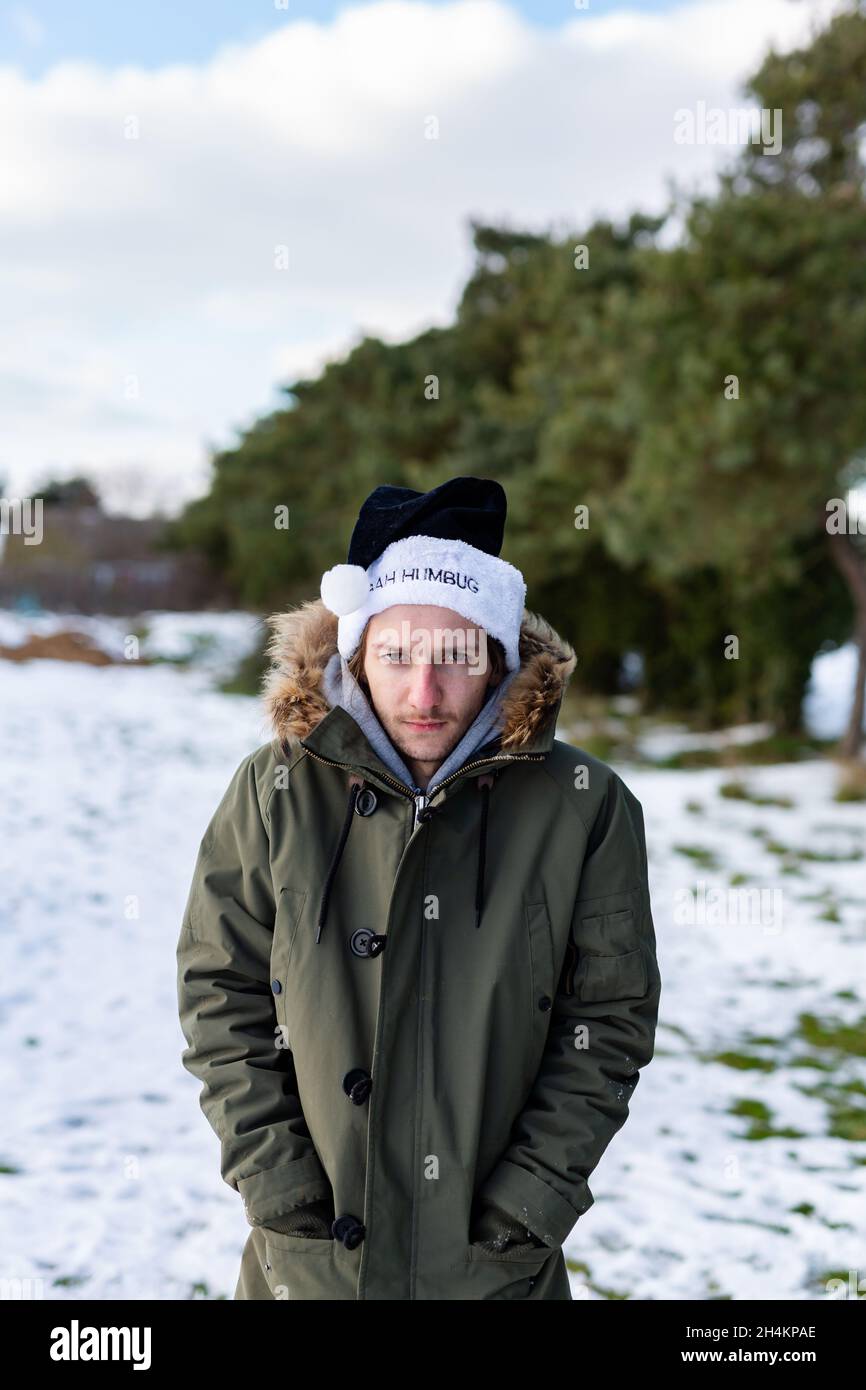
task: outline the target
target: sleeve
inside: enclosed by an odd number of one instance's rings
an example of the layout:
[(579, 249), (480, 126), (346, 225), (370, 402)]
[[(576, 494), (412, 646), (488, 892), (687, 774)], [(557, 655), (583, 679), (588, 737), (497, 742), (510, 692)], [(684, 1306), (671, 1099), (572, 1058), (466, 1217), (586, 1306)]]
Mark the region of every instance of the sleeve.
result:
[(201, 1081), (200, 1107), (221, 1142), (221, 1175), (241, 1195), (250, 1225), (261, 1225), (300, 1205), (331, 1196), (331, 1186), (317, 1154), (302, 1113), (292, 1056), (279, 1033), (270, 982), (275, 905), (269, 861), (269, 838), (262, 817), (251, 754), (237, 769), (202, 839), (176, 948), (179, 1016), (187, 1046), (182, 1055), (183, 1066)]
[(509, 1146), (480, 1189), (480, 1197), (503, 1208), (551, 1246), (560, 1246), (594, 1199), (587, 1182), (611, 1140), (624, 1123), (640, 1071), (652, 1058), (661, 987), (648, 885), (645, 833), (641, 803), (614, 773), (590, 832), (542, 1062), (527, 1101), (511, 1130)]

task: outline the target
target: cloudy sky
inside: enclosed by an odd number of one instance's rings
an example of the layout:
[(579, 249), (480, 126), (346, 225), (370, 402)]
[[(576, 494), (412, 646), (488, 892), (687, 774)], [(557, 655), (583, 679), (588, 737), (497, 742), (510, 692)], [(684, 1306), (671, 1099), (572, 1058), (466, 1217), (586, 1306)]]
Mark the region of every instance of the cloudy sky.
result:
[(450, 318), (472, 262), (469, 217), (562, 232), (596, 216), (662, 208), (672, 187), (707, 186), (734, 147), (674, 142), (675, 110), (744, 105), (741, 83), (772, 42), (785, 48), (807, 39), (810, 25), (839, 6), (832, 0), (561, 0), (267, 0), (206, 0), (119, 6), (114, 0), (0, 2), (0, 478), (7, 496), (24, 495), (47, 477), (89, 472), (115, 505), (174, 507), (206, 486), (209, 448), (230, 446), (258, 415), (285, 402), (278, 388), (345, 353), (365, 332), (393, 341)]

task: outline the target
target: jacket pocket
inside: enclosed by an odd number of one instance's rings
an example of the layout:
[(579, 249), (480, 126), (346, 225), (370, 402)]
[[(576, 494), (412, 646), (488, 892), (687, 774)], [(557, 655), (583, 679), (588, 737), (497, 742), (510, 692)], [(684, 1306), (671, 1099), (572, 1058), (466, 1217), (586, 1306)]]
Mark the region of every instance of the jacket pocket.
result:
[(556, 982), (555, 977), (554, 954), (550, 916), (545, 902), (536, 903), (524, 902), (530, 960), (530, 973), (531, 991), (530, 1006), (533, 1025), (543, 1034), (547, 1032)]
[(528, 1244), (518, 1245), (509, 1251), (499, 1252), (492, 1252), (477, 1244), (470, 1244), (467, 1248), (467, 1260), (494, 1261), (504, 1263), (520, 1263), (541, 1264), (553, 1251), (553, 1247), (547, 1246), (536, 1246)]
[[(636, 926), (636, 910), (634, 906), (621, 906), (622, 900), (609, 903), (614, 910), (605, 912), (597, 910), (580, 916), (580, 927), (576, 945), (576, 967), (573, 973), (574, 998), (582, 1002), (601, 1002), (631, 998), (641, 998), (646, 994), (648, 982), (647, 962)], [(600, 901), (597, 908), (607, 905)]]
[(280, 891), (276, 912), (270, 962), (271, 986), (280, 1036), (276, 1040), (278, 1047), (290, 1048), (289, 1015), (287, 1002), (289, 991), (289, 975), (294, 944), (308, 891), (284, 887)]
[(647, 989), (647, 973), (646, 962), (641, 947), (626, 952), (610, 955), (579, 953), (577, 967), (574, 976), (575, 997), (582, 1002), (596, 1002), (644, 997)]
[(521, 1247), (517, 1254), (491, 1253), (476, 1245), (466, 1247), (462, 1269), (466, 1277), (467, 1297), (472, 1300), (522, 1300), (532, 1297), (534, 1288), (547, 1262), (557, 1252), (551, 1247), (539, 1247), (530, 1252)]
[(263, 1267), (265, 1277), (272, 1296), (276, 1299), (307, 1300), (327, 1300), (335, 1297), (336, 1278), (333, 1263), (336, 1241), (332, 1238), (301, 1237), (273, 1231), (266, 1227), (259, 1227), (264, 1243)]
[(297, 1252), (302, 1254), (327, 1253), (333, 1245), (333, 1238), (319, 1237), (304, 1237), (276, 1231), (264, 1225), (260, 1227), (264, 1236), (266, 1245), (278, 1250)]

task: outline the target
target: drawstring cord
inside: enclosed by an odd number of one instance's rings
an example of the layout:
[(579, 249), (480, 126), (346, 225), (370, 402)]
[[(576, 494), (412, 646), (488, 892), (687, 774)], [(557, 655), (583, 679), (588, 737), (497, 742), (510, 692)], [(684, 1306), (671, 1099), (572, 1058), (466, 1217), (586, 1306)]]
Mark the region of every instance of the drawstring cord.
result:
[[(325, 921), (332, 887), (353, 820), (357, 798), (363, 786), (363, 779), (353, 772), (350, 776), (350, 788), (348, 801), (340, 836), (331, 859), (323, 891), (317, 925), (316, 944), (320, 942)], [(483, 907), (485, 862), (490, 790), (494, 783), (494, 775), (486, 772), (477, 778), (477, 785), (482, 794), (475, 901), (475, 928), (480, 928)], [(420, 820), (428, 820), (439, 808), (428, 807), (418, 815)]]

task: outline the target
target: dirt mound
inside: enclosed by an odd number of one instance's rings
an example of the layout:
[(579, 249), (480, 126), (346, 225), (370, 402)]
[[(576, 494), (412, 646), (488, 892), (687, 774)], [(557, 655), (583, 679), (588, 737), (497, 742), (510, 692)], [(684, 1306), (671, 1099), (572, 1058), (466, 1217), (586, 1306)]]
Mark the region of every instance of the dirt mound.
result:
[(113, 657), (92, 643), (86, 635), (75, 631), (59, 631), (45, 636), (30, 634), (23, 644), (13, 647), (0, 646), (0, 658), (17, 662), (21, 662), (33, 659), (48, 659), (97, 665), (118, 664), (122, 665), (142, 663), (129, 663)]

